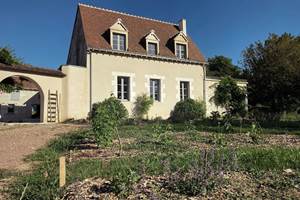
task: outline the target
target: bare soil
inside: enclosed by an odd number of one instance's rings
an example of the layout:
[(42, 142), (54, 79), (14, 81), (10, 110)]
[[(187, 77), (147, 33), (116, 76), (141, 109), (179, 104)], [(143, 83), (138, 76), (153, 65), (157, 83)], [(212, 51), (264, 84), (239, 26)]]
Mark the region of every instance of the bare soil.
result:
[(45, 145), (52, 139), (59, 135), (77, 130), (78, 130), (84, 127), (83, 125), (63, 124), (28, 124), (24, 125), (20, 124), (13, 125), (0, 125), (0, 169), (17, 170), (25, 170), (29, 168), (28, 164), (24, 162), (24, 158)]

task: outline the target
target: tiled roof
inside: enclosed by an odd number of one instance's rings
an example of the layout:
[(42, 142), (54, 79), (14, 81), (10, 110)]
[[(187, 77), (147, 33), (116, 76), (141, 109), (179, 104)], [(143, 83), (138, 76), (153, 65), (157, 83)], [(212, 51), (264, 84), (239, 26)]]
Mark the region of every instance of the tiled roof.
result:
[(65, 74), (58, 70), (49, 69), (37, 67), (34, 67), (30, 65), (26, 65), (22, 64), (18, 65), (5, 65), (7, 64), (0, 63), (0, 70), (18, 72), (32, 74), (42, 75), (47, 76), (60, 77), (64, 77), (65, 75)]
[[(87, 47), (93, 49), (102, 49), (111, 50), (111, 46), (109, 40), (110, 35), (109, 32), (109, 28), (120, 18), (128, 30), (128, 53), (147, 54), (145, 46), (143, 41), (146, 35), (150, 33), (151, 30), (155, 30), (155, 34), (160, 38), (160, 56), (176, 59), (173, 48), (173, 38), (180, 32), (178, 24), (171, 23), (132, 15), (95, 7), (79, 4), (79, 14), (80, 14), (83, 26), (83, 30)], [(205, 62), (205, 58), (190, 37), (188, 37), (189, 42), (188, 47), (189, 60), (201, 62)]]

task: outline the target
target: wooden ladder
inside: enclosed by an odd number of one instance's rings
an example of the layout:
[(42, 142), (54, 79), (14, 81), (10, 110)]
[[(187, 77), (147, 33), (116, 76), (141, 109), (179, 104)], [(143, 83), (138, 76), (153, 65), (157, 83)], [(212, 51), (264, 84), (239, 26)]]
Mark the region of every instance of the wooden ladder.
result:
[(59, 121), (58, 102), (58, 92), (56, 91), (55, 93), (51, 93), (49, 89), (48, 91), (48, 100), (47, 117), (47, 122), (54, 123)]

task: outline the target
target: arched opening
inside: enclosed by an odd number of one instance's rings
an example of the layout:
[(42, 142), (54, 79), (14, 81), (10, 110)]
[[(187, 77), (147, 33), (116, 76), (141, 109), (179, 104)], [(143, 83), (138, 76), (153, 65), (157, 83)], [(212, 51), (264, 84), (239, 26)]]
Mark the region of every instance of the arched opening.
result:
[(24, 76), (17, 75), (15, 76), (11, 76), (4, 79), (0, 82), (1, 84), (14, 89), (13, 91), (2, 91), (0, 94), (0, 122), (16, 122), (20, 123), (24, 122), (28, 123), (33, 122), (31, 123), (38, 122), (43, 122), (44, 104), (44, 95), (42, 90), (40, 86), (33, 80), (29, 78)]

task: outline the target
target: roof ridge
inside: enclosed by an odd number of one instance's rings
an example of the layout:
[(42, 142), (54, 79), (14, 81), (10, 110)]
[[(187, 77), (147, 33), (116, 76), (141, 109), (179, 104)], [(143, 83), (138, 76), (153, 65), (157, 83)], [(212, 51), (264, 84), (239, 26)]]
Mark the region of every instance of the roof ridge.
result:
[(116, 11), (109, 9), (98, 7), (94, 6), (81, 3), (77, 4), (79, 5), (87, 7), (96, 9), (105, 11), (114, 13), (118, 14), (125, 15), (132, 17), (141, 18), (139, 19), (149, 20), (153, 21), (167, 24), (172, 25), (178, 26), (178, 24), (170, 22), (168, 22), (160, 20), (150, 18), (146, 17), (140, 16), (135, 15), (126, 13), (124, 12)]

